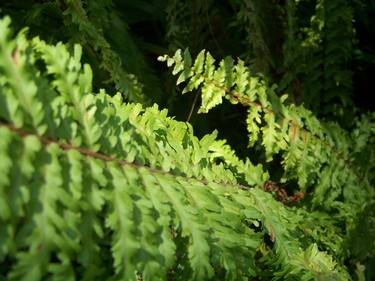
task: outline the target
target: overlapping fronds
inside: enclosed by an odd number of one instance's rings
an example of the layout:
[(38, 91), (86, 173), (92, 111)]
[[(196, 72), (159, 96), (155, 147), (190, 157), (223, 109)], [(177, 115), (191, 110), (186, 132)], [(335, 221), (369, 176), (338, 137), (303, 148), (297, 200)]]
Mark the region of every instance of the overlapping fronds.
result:
[[(311, 2), (290, 0), (285, 7), (288, 15), (288, 24), (287, 35), (284, 45), (284, 73), (281, 83), (283, 90), (286, 86), (288, 91), (292, 92), (296, 102), (302, 102), (309, 108), (321, 116), (336, 116), (341, 122), (351, 122), (352, 115), (350, 114), (352, 87), (352, 73), (350, 64), (353, 54), (354, 31), (353, 26), (353, 10), (351, 2), (342, 0), (328, 1), (315, 1), (313, 5)], [(310, 20), (306, 22), (306, 15), (310, 15)], [(298, 15), (304, 13), (304, 18)]]
[[(206, 113), (214, 107), (222, 103), (224, 97), (234, 104), (239, 103), (248, 107), (247, 127), (249, 134), (249, 146), (259, 144), (264, 147), (267, 161), (271, 161), (275, 155), (281, 155), (284, 174), (281, 181), (297, 180), (299, 188), (304, 192), (309, 188), (314, 187), (312, 202), (314, 207), (327, 210), (337, 209), (344, 216), (354, 216), (359, 211), (366, 198), (374, 196), (370, 176), (363, 173), (361, 168), (353, 163), (356, 159), (356, 144), (358, 137), (352, 137), (335, 123), (322, 123), (308, 110), (301, 106), (286, 103), (286, 94), (279, 98), (275, 90), (277, 86), (268, 84), (262, 77), (253, 75), (240, 58), (236, 65), (233, 59), (228, 57), (215, 64), (215, 59), (205, 50), (201, 51), (193, 62), (188, 50), (183, 53), (179, 49), (173, 57), (165, 56), (158, 59), (166, 62), (169, 67), (173, 67), (173, 74), (178, 75), (177, 84), (185, 83), (182, 94), (197, 89), (201, 91), (202, 102), (199, 112)], [(373, 132), (366, 133), (358, 128), (356, 132), (364, 138), (373, 137)], [(358, 149), (364, 153), (369, 151), (362, 147)]]
[[(259, 189), (248, 186), (263, 183), (267, 178), (261, 167), (240, 161), (225, 143), (216, 140), (214, 134), (206, 136), (200, 140), (194, 136), (190, 124), (175, 121), (156, 107), (144, 108), (139, 104), (123, 104), (120, 93), (112, 97), (103, 92), (92, 94), (92, 74), (90, 66), (80, 64), (81, 47), (76, 45), (71, 55), (63, 44), (49, 45), (37, 38), (28, 41), (23, 31), (13, 40), (9, 27), (10, 19), (5, 17), (0, 23), (0, 166), (2, 174), (0, 180), (0, 276), (12, 280), (206, 280), (214, 279), (241, 280), (268, 273), (271, 278), (286, 280), (313, 280), (319, 277), (325, 280), (348, 280), (344, 267), (333, 261), (331, 256), (319, 250), (314, 242), (304, 246), (295, 234), (300, 228), (298, 222), (302, 217), (275, 200), (271, 195)], [(223, 163), (215, 164), (219, 158)]]
[(269, 77), (271, 68), (275, 68), (275, 58), (277, 55), (277, 51), (275, 50), (278, 46), (278, 42), (281, 34), (279, 31), (281, 21), (277, 17), (280, 6), (272, 2), (269, 2), (257, 0), (246, 0), (244, 1), (238, 1), (238, 10), (234, 24), (237, 28), (241, 29), (243, 28), (246, 32), (245, 44), (247, 51), (244, 58), (253, 68), (255, 72), (259, 72)]
[[(101, 67), (110, 74), (110, 79), (115, 85), (117, 90), (122, 91), (130, 101), (136, 102), (140, 102), (144, 101), (145, 97), (142, 92), (142, 86), (135, 75), (126, 72), (121, 66), (121, 62), (120, 58), (112, 49), (105, 37), (102, 29), (94, 24), (88, 17), (86, 11), (83, 7), (82, 1), (78, 0), (70, 0), (66, 1), (62, 1), (66, 6), (64, 12), (63, 11), (66, 26), (72, 25), (77, 27), (80, 40), (80, 43), (88, 44), (93, 50), (101, 54)], [(103, 11), (106, 9), (99, 5), (98, 10)], [(111, 2), (110, 0), (108, 4), (104, 2), (104, 6), (110, 6)], [(89, 4), (88, 7), (94, 7), (98, 5)], [(102, 17), (107, 21), (106, 17)]]
[(160, 82), (148, 62), (139, 43), (130, 32), (128, 23), (121, 15), (121, 10), (129, 10), (128, 6), (117, 5), (111, 0), (99, 1), (83, 1), (79, 0), (65, 1), (32, 1), (8, 1), (2, 4), (0, 15), (4, 15), (16, 13), (13, 17), (16, 27), (21, 28), (27, 25), (31, 34), (40, 36), (44, 41), (56, 43), (62, 40), (71, 46), (77, 43), (83, 46), (84, 53), (83, 61), (88, 62), (96, 74), (94, 84), (95, 88), (104, 87), (120, 91), (128, 101), (150, 104), (150, 100), (159, 101), (161, 97)]

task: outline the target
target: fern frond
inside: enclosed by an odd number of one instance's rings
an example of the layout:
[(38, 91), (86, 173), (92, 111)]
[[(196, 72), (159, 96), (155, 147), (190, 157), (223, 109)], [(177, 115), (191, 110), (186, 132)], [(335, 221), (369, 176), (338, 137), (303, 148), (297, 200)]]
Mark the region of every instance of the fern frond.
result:
[[(111, 82), (115, 84), (117, 90), (122, 92), (128, 100), (135, 102), (146, 102), (147, 100), (142, 91), (142, 85), (134, 74), (128, 73), (121, 67), (121, 60), (117, 53), (114, 52), (105, 37), (102, 28), (102, 26), (98, 28), (87, 15), (86, 11), (83, 7), (82, 1), (70, 0), (64, 2), (67, 6), (63, 13), (66, 26), (72, 25), (77, 26), (80, 38), (78, 42), (88, 44), (92, 49), (101, 53), (101, 63), (100, 67), (109, 73)], [(108, 20), (104, 18), (101, 16), (102, 20)], [(89, 8), (94, 5), (88, 5)], [(108, 3), (103, 5), (108, 6)]]
[[(315, 207), (322, 206), (328, 210), (334, 208), (348, 215), (347, 210), (342, 209), (341, 193), (344, 197), (344, 202), (352, 205), (352, 217), (359, 211), (360, 206), (368, 195), (373, 196), (373, 189), (362, 179), (360, 170), (354, 166), (350, 158), (354, 141), (347, 132), (334, 123), (323, 124), (308, 110), (301, 106), (285, 103), (286, 96), (278, 97), (276, 93), (276, 85), (270, 86), (262, 77), (251, 75), (250, 71), (239, 58), (236, 66), (229, 57), (223, 60), (216, 66), (215, 61), (209, 53), (203, 50), (197, 57), (193, 64), (189, 55), (186, 50), (183, 59), (180, 50), (173, 57), (165, 56), (158, 59), (162, 61), (166, 61), (169, 67), (173, 67), (173, 75), (179, 75), (178, 83), (186, 83), (183, 93), (197, 89), (201, 90), (202, 100), (200, 112), (206, 113), (215, 106), (221, 103), (224, 97), (233, 103), (240, 103), (249, 108), (248, 124), (250, 145), (254, 145), (258, 141), (265, 149), (265, 154), (267, 161), (271, 161), (276, 154), (281, 154), (283, 158), (282, 163), (284, 170), (284, 175), (282, 179), (284, 182), (296, 179), (301, 190), (305, 191), (309, 187), (316, 185), (313, 198)], [(358, 186), (362, 187), (357, 190)]]
[[(71, 55), (63, 44), (49, 45), (39, 39), (28, 41), (22, 32), (13, 40), (10, 35), (9, 17), (0, 21), (0, 119), (0, 152), (3, 175), (0, 180), (0, 224), (0, 274), (11, 280), (40, 280), (46, 278), (66, 280), (166, 280), (167, 276), (183, 278), (187, 280), (203, 280), (222, 278), (229, 280), (247, 279), (258, 275), (257, 259), (267, 234), (273, 239), (263, 260), (275, 279), (283, 277), (292, 280), (297, 276), (305, 280), (312, 280), (318, 276), (328, 279), (333, 276), (346, 280), (346, 271), (341, 272), (328, 255), (317, 250), (316, 246), (304, 247), (293, 233), (297, 226), (294, 212), (273, 199), (271, 195), (257, 188), (250, 188), (246, 183), (253, 185), (263, 181), (264, 173), (253, 177), (249, 172), (258, 173), (261, 169), (238, 159), (224, 143), (215, 140), (215, 134), (200, 140), (194, 136), (191, 126), (168, 117), (166, 110), (160, 111), (156, 106), (144, 109), (140, 104), (123, 104), (120, 94), (110, 97), (103, 90), (96, 94), (91, 93), (91, 68), (80, 63), (80, 46)], [(20, 93), (18, 85), (27, 85), (34, 90)], [(260, 224), (265, 226), (265, 231), (254, 231)], [(43, 109), (27, 105), (43, 103)], [(238, 184), (237, 175), (242, 175), (243, 185)], [(220, 156), (226, 164), (214, 162)]]
[[(288, 92), (292, 92), (296, 103), (303, 101), (306, 107), (312, 110), (319, 116), (336, 116), (343, 126), (350, 124), (353, 118), (349, 113), (351, 104), (350, 97), (352, 90), (352, 75), (350, 61), (353, 54), (354, 31), (353, 26), (353, 9), (351, 3), (341, 0), (335, 1), (316, 1), (315, 6), (303, 1), (288, 1), (286, 9), (288, 16), (288, 35), (284, 45), (284, 73), (281, 84), (283, 90), (287, 88)], [(297, 13), (305, 9), (311, 15), (309, 23), (304, 23)], [(344, 116), (343, 108), (348, 116)]]

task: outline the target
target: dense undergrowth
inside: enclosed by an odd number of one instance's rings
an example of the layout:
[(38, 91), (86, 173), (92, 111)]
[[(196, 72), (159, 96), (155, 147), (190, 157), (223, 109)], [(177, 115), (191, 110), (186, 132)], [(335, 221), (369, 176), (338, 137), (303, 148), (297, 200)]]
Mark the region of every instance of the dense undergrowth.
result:
[[(125, 7), (115, 1), (70, 1), (16, 2), (1, 4), (1, 12), (11, 14), (17, 31), (27, 22), (30, 28), (13, 34), (9, 17), (1, 18), (0, 26), (0, 279), (13, 280), (372, 280), (375, 251), (375, 145), (375, 114), (371, 112), (361, 114), (351, 101), (351, 71), (348, 67), (354, 44), (352, 28), (353, 7), (338, 0), (328, 4), (318, 0), (314, 6), (289, 0), (284, 8), (289, 26), (282, 55), (273, 45), (279, 38), (267, 38), (268, 31), (277, 26), (264, 25), (262, 15), (275, 15), (275, 23), (279, 20), (281, 4), (265, 4), (261, 1), (232, 2), (239, 10), (233, 26), (242, 27), (254, 55), (238, 53), (239, 59), (228, 57), (217, 62), (209, 51), (199, 49), (204, 42), (216, 45), (219, 38), (209, 41), (213, 23), (205, 30), (201, 15), (215, 11), (210, 1), (194, 1), (193, 18), (199, 22), (188, 22), (189, 12), (184, 1), (160, 1), (160, 6), (166, 5), (169, 49), (186, 48), (186, 35), (192, 33), (190, 50), (160, 57), (177, 77), (177, 82), (165, 71), (165, 90), (155, 72), (156, 61), (149, 61), (126, 27), (133, 17), (121, 11)], [(228, 142), (238, 148), (241, 141), (223, 140), (220, 129), (211, 133), (195, 112), (199, 99), (202, 103), (197, 112), (212, 114), (201, 118), (222, 120), (235, 111), (235, 124), (245, 122), (239, 158)], [(188, 118), (193, 123), (177, 121), (154, 101), (176, 113), (186, 101), (192, 102)], [(315, 14), (310, 21), (296, 15), (302, 11)], [(108, 29), (125, 32), (119, 37), (108, 33)], [(61, 27), (49, 31), (48, 23)], [(194, 94), (178, 98), (177, 92)], [(154, 7), (144, 4), (144, 13)], [(173, 15), (177, 11), (181, 12), (179, 19)], [(165, 99), (164, 90), (172, 95)], [(195, 135), (196, 126), (201, 137)]]

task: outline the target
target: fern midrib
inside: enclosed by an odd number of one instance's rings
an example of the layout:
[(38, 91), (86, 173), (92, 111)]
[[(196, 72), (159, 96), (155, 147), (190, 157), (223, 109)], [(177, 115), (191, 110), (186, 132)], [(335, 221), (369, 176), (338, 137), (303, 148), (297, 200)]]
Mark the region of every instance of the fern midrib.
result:
[[(309, 135), (317, 141), (322, 144), (328, 149), (329, 149), (336, 158), (344, 163), (345, 167), (353, 173), (358, 179), (361, 184), (364, 180), (364, 176), (359, 175), (357, 171), (353, 167), (352, 161), (344, 156), (344, 153), (341, 153), (335, 149), (332, 145), (322, 139), (317, 135), (313, 133), (307, 129), (300, 126), (292, 120), (288, 120), (288, 124), (292, 125), (299, 129), (300, 131), (305, 133)], [(251, 101), (248, 97), (241, 97), (241, 94), (235, 91), (222, 86), (218, 85), (215, 80), (206, 77), (206, 81), (213, 84), (213, 85), (226, 93), (230, 94), (234, 98), (240, 103), (244, 106), (255, 106), (259, 109), (264, 110), (262, 111), (272, 114), (276, 114), (273, 110), (269, 108), (265, 108), (262, 104), (255, 101)], [(286, 120), (285, 116), (282, 116), (282, 120), (280, 122)]]
[(203, 179), (199, 179), (194, 177), (189, 177), (184, 175), (176, 174), (159, 169), (148, 166), (135, 163), (129, 162), (125, 160), (116, 158), (102, 153), (93, 151), (89, 149), (82, 147), (78, 147), (72, 144), (68, 143), (63, 143), (55, 140), (51, 140), (37, 134), (28, 132), (22, 129), (18, 128), (14, 125), (9, 123), (5, 123), (0, 121), (0, 127), (4, 127), (9, 129), (13, 132), (23, 138), (27, 136), (34, 136), (38, 138), (41, 143), (45, 145), (56, 144), (64, 151), (74, 150), (78, 152), (82, 155), (88, 157), (94, 158), (104, 162), (115, 162), (122, 166), (129, 166), (134, 168), (138, 170), (144, 168), (153, 173), (156, 173), (164, 175), (169, 175), (176, 178), (176, 177), (183, 178), (187, 180), (191, 180), (193, 179), (201, 183), (206, 185), (212, 182), (225, 186), (233, 187), (245, 190), (252, 188), (253, 187), (249, 186), (237, 183), (238, 184), (232, 184), (213, 180), (211, 181)]

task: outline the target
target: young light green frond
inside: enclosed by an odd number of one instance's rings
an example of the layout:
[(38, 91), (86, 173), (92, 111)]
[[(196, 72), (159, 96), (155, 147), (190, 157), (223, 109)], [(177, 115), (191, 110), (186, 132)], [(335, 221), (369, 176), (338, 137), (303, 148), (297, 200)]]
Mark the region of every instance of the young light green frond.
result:
[[(249, 68), (240, 59), (235, 66), (230, 58), (222, 59), (218, 66), (214, 64), (214, 60), (208, 52), (202, 51), (194, 63), (205, 66), (205, 70), (202, 74), (193, 72), (192, 76), (185, 81), (189, 92), (193, 89), (188, 87), (192, 81), (200, 81), (199, 86), (202, 98), (202, 102), (199, 112), (207, 112), (214, 107), (222, 103), (222, 96), (234, 103), (240, 103), (248, 108), (248, 116), (246, 121), (249, 134), (249, 146), (257, 149), (261, 145), (265, 150), (264, 157), (267, 162), (275, 161), (275, 156), (281, 156), (284, 173), (280, 182), (287, 183), (296, 180), (300, 189), (303, 193), (309, 188), (314, 188), (314, 196), (313, 201), (319, 200), (318, 204), (322, 204), (329, 208), (334, 208), (343, 213), (347, 210), (341, 209), (340, 194), (346, 194), (345, 200), (353, 206), (351, 210), (353, 217), (358, 212), (359, 202), (363, 202), (366, 192), (373, 192), (361, 179), (360, 172), (352, 164), (354, 160), (350, 156), (353, 152), (353, 145), (356, 140), (336, 124), (319, 122), (311, 112), (303, 107), (287, 103), (285, 95), (278, 97), (275, 85), (268, 85), (267, 81), (260, 75), (253, 75)], [(174, 75), (187, 70), (182, 67), (184, 63), (180, 56), (179, 64), (181, 68), (175, 70)], [(353, 194), (352, 184), (366, 191)], [(166, 56), (170, 64), (174, 64), (174, 58)], [(325, 177), (330, 178), (326, 185)], [(349, 175), (345, 178), (339, 175)]]

